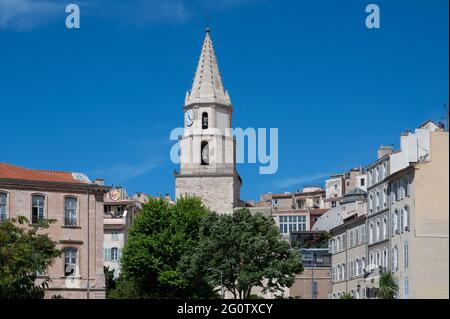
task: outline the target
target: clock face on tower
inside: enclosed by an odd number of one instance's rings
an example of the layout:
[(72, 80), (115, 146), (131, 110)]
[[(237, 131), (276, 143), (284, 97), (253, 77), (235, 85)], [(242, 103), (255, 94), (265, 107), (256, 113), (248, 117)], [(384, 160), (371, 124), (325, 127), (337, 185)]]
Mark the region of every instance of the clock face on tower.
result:
[(194, 110), (188, 110), (185, 114), (185, 122), (188, 127), (192, 126), (195, 116), (194, 112), (192, 111)]

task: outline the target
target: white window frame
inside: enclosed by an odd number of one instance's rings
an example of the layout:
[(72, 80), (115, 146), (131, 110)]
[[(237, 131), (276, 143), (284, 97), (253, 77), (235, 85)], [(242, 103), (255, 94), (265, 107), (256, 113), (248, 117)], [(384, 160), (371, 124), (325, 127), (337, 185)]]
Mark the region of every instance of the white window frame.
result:
[(403, 244), (403, 262), (404, 270), (407, 270), (409, 267), (409, 245), (408, 241), (405, 241)]
[[(6, 220), (8, 217), (8, 193), (4, 192), (0, 192), (0, 221)], [(4, 201), (3, 203), (2, 201), (2, 197)]]
[[(64, 225), (67, 226), (77, 226), (78, 224), (78, 198), (73, 196), (68, 196), (64, 197)], [(70, 206), (68, 206), (68, 202), (71, 203), (75, 202), (75, 206), (74, 207)]]

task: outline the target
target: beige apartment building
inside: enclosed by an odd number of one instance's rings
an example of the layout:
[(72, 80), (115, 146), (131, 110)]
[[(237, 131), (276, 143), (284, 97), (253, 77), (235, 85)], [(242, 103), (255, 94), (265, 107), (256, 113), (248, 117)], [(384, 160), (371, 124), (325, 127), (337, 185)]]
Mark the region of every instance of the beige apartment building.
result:
[(364, 211), (353, 211), (343, 220), (343, 224), (336, 227), (330, 231), (332, 238), (330, 242), (330, 250), (332, 254), (332, 280), (333, 284), (330, 299), (338, 299), (345, 293), (350, 294), (356, 299), (364, 299), (365, 295), (364, 278), (366, 266), (366, 215)]
[(347, 171), (345, 173), (332, 175), (330, 178), (325, 181), (325, 188), (326, 196), (324, 200), (324, 207), (329, 209), (337, 206), (343, 198), (345, 194), (350, 192), (357, 188), (364, 190), (367, 190), (367, 178), (363, 168), (354, 168)]
[(141, 210), (143, 204), (148, 200), (149, 196), (142, 193), (138, 193), (131, 197), (124, 188), (118, 187), (110, 190), (104, 197), (104, 240), (103, 244), (104, 252), (104, 266), (114, 273), (115, 278), (119, 277), (121, 270), (121, 265), (120, 263), (122, 252), (128, 239), (129, 230), (138, 214)]
[[(389, 177), (391, 188), (390, 198), (391, 204), (391, 268), (399, 284), (398, 298), (407, 299), (425, 299), (430, 298), (449, 299), (449, 293), (449, 137), (449, 133), (435, 127), (429, 132), (429, 143), (428, 152), (419, 157), (417, 162), (410, 163), (407, 167), (396, 172)], [(405, 135), (403, 139), (407, 140), (409, 135)]]
[(57, 221), (47, 229), (42, 229), (42, 233), (46, 233), (57, 243), (57, 247), (63, 250), (63, 255), (55, 260), (54, 264), (48, 269), (39, 274), (40, 278), (50, 279), (49, 287), (46, 294), (48, 298), (57, 295), (73, 299), (105, 298), (105, 282), (103, 270), (103, 196), (110, 188), (90, 181), (86, 175), (80, 173), (62, 172), (28, 169), (0, 162), (0, 213), (2, 219), (23, 216), (27, 217), (32, 225), (49, 218)]
[(309, 231), (313, 225), (327, 210), (323, 208), (324, 205), (323, 200), (326, 192), (321, 188), (317, 187), (305, 187), (301, 192), (274, 194), (263, 194), (261, 197), (261, 201), (250, 211), (256, 211), (264, 209), (270, 209), (270, 213), (281, 233), (284, 239), (289, 240), (290, 232), (301, 231)]

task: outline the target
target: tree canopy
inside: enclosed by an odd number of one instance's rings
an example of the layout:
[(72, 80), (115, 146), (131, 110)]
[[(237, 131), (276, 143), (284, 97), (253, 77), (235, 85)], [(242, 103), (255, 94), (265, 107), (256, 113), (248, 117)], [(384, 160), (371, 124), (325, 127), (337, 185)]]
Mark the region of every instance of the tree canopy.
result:
[(37, 227), (28, 227), (29, 222), (24, 216), (0, 222), (0, 299), (38, 299), (44, 297), (45, 290), (48, 286), (48, 281), (44, 279), (37, 281), (37, 272), (43, 272), (53, 263), (54, 259), (60, 255), (61, 251), (56, 249), (56, 245), (47, 235), (38, 233), (38, 229), (48, 227), (48, 223), (42, 223)]
[(232, 214), (220, 215), (213, 213), (205, 217), (201, 225), (199, 246), (183, 259), (183, 271), (188, 278), (205, 277), (216, 287), (224, 286), (226, 290), (232, 293), (235, 298), (249, 298), (253, 287), (260, 287), (263, 292), (282, 292), (284, 288), (292, 286), (295, 279), (295, 274), (304, 271), (299, 257), (280, 236), (279, 231), (272, 219), (265, 217), (261, 214), (251, 214), (248, 209), (241, 209)]
[(145, 204), (130, 231), (127, 243), (122, 256), (122, 272), (117, 284), (117, 290), (110, 295), (117, 298), (206, 298), (214, 296), (213, 290), (203, 277), (188, 281), (180, 270), (180, 259), (198, 246), (200, 224), (203, 217), (207, 215), (209, 211), (202, 204), (200, 199), (194, 198), (184, 198), (177, 201), (176, 205), (171, 205), (163, 199), (151, 199)]

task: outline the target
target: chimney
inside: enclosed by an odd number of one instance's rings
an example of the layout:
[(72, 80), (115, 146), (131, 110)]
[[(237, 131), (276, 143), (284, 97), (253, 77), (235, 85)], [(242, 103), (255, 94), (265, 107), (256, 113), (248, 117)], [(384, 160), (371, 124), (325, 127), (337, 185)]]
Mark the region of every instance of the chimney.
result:
[(378, 150), (378, 159), (379, 159), (389, 154), (392, 154), (394, 150), (394, 149), (392, 145), (388, 146), (381, 145)]
[(104, 179), (97, 178), (96, 180), (95, 178), (94, 184), (101, 186), (104, 186)]

